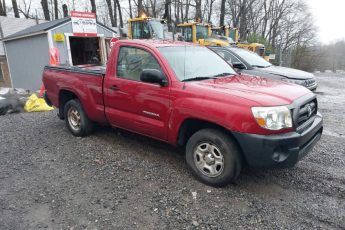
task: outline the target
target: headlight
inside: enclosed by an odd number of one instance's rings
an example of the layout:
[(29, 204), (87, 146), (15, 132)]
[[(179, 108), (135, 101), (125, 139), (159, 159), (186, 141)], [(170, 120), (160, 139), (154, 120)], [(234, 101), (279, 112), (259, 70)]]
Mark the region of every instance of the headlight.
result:
[(289, 109), (285, 106), (277, 106), (275, 107), (252, 107), (252, 112), (254, 117), (259, 125), (264, 128), (271, 130), (279, 130), (284, 128), (288, 128), (292, 127), (292, 122), (291, 113)]
[(303, 85), (304, 87), (305, 83), (305, 80), (290, 79), (286, 79), (284, 80), (290, 83), (301, 85)]

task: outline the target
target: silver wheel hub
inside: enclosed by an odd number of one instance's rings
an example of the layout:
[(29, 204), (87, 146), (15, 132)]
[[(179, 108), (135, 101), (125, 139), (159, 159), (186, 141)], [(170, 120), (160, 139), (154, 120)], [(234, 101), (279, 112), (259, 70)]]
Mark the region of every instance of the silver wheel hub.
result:
[(204, 158), (205, 162), (209, 165), (210, 165), (214, 164), (214, 160), (215, 161), (213, 156), (211, 155), (213, 154), (208, 153), (210, 154), (207, 154)]
[(195, 164), (200, 172), (202, 172), (205, 176), (212, 177), (216, 177), (220, 175), (223, 171), (224, 167), (224, 159), (223, 155), (217, 146), (211, 143), (200, 143), (195, 149), (193, 155)]
[(73, 130), (78, 131), (80, 129), (81, 123), (81, 117), (77, 109), (73, 107), (70, 107), (68, 111), (68, 121), (70, 125)]

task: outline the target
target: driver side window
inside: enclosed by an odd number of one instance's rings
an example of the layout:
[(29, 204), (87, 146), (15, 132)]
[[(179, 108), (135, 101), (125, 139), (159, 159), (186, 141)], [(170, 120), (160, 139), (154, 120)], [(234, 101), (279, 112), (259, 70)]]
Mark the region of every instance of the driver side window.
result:
[(136, 81), (140, 81), (140, 75), (143, 69), (156, 69), (162, 71), (161, 67), (155, 58), (152, 54), (144, 50), (139, 48), (129, 47), (121, 47), (119, 52), (118, 61), (117, 59), (116, 77)]

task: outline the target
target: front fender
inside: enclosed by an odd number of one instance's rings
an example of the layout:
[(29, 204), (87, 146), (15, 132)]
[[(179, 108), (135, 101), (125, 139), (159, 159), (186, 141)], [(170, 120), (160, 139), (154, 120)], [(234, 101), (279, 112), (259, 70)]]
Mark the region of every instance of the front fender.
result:
[(224, 128), (230, 131), (245, 132), (253, 128), (252, 126), (256, 125), (253, 120), (252, 115), (250, 111), (250, 107), (245, 104), (237, 102), (230, 103), (220, 100), (217, 101), (213, 100), (202, 99), (196, 98), (182, 98), (174, 102), (173, 109), (169, 121), (169, 142), (176, 145), (180, 127), (186, 119), (196, 119), (208, 122)]

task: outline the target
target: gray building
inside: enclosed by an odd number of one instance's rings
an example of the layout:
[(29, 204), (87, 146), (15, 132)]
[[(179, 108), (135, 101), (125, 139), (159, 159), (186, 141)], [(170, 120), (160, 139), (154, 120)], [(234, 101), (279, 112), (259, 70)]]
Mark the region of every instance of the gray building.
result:
[(42, 72), (45, 65), (49, 64), (50, 60), (50, 51), (56, 47), (59, 53), (58, 57), (60, 65), (84, 65), (91, 64), (104, 65), (107, 61), (108, 54), (110, 49), (110, 39), (116, 36), (116, 32), (108, 27), (96, 21), (94, 27), (92, 34), (76, 32), (72, 24), (73, 20), (69, 17), (36, 25), (28, 28), (6, 37), (3, 40), (8, 63), (12, 87), (17, 88), (21, 88), (33, 90), (38, 90), (42, 83)]
[[(3, 39), (3, 38), (11, 35), (27, 28), (38, 24), (46, 22), (45, 20), (40, 20), (21, 18), (16, 18), (4, 16), (0, 16), (0, 39)], [(7, 61), (4, 44), (3, 44), (2, 40), (0, 40), (0, 87), (9, 87), (11, 86), (11, 82), (8, 69)]]

